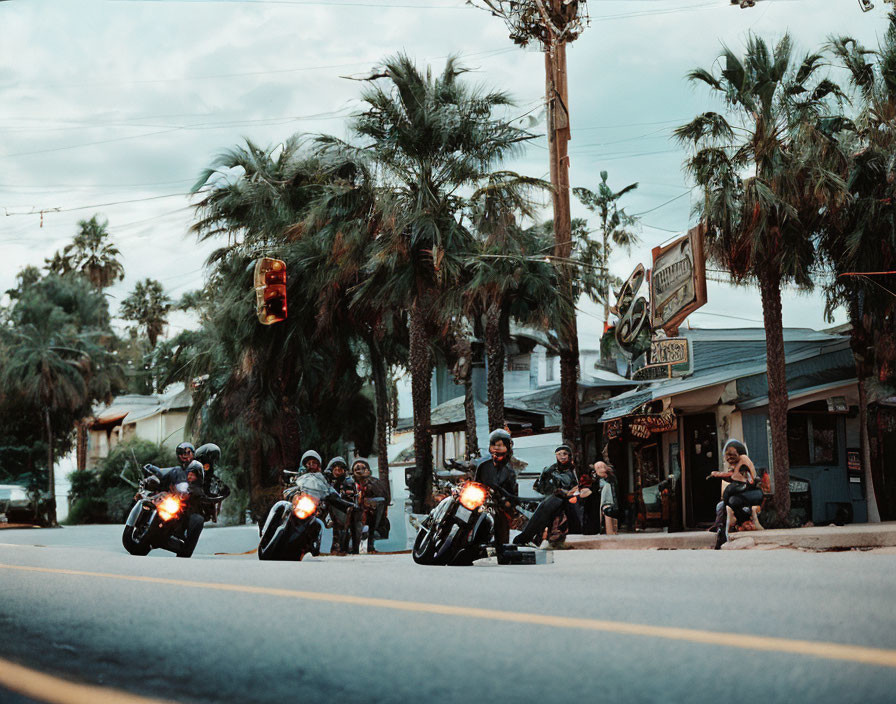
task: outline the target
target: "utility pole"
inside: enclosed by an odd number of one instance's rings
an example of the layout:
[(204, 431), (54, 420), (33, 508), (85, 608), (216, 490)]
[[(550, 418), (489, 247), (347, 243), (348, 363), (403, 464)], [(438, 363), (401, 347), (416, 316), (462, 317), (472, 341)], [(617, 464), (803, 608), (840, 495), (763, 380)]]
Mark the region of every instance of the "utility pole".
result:
[[(511, 41), (521, 46), (539, 42), (545, 55), (545, 90), (554, 223), (554, 249), (560, 280), (561, 295), (567, 296), (574, 305), (572, 279), (576, 267), (568, 263), (572, 252), (568, 142), (571, 138), (568, 101), (566, 45), (577, 38), (588, 24), (586, 0), (467, 0), (469, 4), (485, 9), (504, 20), (510, 32)], [(576, 317), (574, 310), (570, 319), (562, 322), (557, 331), (560, 345), (561, 387), (561, 430), (564, 441), (572, 445), (577, 467), (584, 468), (584, 451), (581, 435), (578, 398), (579, 354)]]

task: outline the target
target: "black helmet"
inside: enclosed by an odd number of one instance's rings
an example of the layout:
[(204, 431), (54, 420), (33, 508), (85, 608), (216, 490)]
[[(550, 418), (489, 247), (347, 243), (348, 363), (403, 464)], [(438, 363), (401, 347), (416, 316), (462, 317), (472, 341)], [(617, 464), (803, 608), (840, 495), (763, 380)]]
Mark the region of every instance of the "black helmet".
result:
[(193, 444), (189, 442), (182, 442), (177, 446), (175, 451), (178, 458), (181, 459), (188, 451), (195, 455), (195, 448)]
[(192, 460), (186, 465), (185, 470), (188, 472), (192, 472), (196, 475), (199, 482), (202, 482), (204, 478), (204, 471), (203, 466), (200, 462), (196, 460)]
[(489, 436), (489, 446), (499, 439), (503, 441), (508, 448), (511, 449), (513, 445), (512, 435), (506, 430), (501, 428), (492, 431)]
[(204, 465), (202, 466), (209, 465), (211, 468), (215, 466), (219, 460), (221, 452), (220, 447), (212, 443), (207, 443), (195, 450), (194, 458)]
[(498, 463), (503, 462), (512, 454), (513, 442), (510, 433), (502, 428), (491, 431), (489, 438), (489, 450), (496, 441), (501, 440), (507, 449), (507, 453), (495, 453), (490, 451), (493, 461)]

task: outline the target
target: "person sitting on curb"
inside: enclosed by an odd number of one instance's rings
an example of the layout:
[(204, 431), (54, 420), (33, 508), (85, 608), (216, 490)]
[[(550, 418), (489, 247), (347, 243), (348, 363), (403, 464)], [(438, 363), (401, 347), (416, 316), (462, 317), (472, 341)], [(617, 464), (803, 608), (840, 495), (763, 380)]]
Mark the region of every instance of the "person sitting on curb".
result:
[[(521, 533), (514, 538), (514, 544), (523, 545), (534, 541), (541, 543), (542, 532), (561, 514), (565, 514), (571, 533), (581, 533), (581, 526), (574, 501), (578, 493), (578, 477), (571, 460), (571, 448), (567, 445), (560, 445), (555, 451), (557, 462), (544, 470), (534, 485), (535, 490), (545, 495), (545, 499), (541, 501)], [(560, 542), (566, 538), (558, 536)]]
[(724, 490), (721, 503), (717, 506), (717, 523), (722, 523), (719, 527), (715, 549), (720, 549), (723, 544), (729, 540), (731, 527), (735, 523), (739, 525), (752, 518), (754, 506), (760, 505), (763, 497), (761, 488), (756, 485), (757, 476), (753, 463), (747, 455), (747, 450), (744, 444), (735, 439), (729, 439), (723, 450), (723, 458), (730, 468), (730, 471), (712, 471), (708, 477), (721, 478), (730, 482)]

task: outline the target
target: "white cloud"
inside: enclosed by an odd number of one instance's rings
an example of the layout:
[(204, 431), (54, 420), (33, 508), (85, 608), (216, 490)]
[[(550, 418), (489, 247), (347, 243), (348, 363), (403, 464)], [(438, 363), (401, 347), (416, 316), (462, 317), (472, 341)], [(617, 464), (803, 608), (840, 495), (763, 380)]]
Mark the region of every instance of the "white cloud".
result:
[[(356, 101), (362, 84), (340, 76), (361, 75), (380, 59), (401, 50), (439, 70), (447, 54), (460, 53), (478, 70), (473, 79), (511, 92), (522, 106), (544, 96), (543, 55), (513, 48), (500, 21), (457, 0), (359, 0), (343, 8), (340, 2), (90, 2), (5, 2), (0, 9), (0, 213), (46, 210), (42, 229), (39, 215), (0, 216), (0, 291), (10, 287), (22, 265), (41, 262), (74, 235), (78, 220), (103, 212), (123, 254), (128, 279), (110, 292), (121, 299), (137, 280), (151, 275), (182, 292), (196, 283), (194, 272), (214, 245), (197, 243), (186, 234), (191, 221), (185, 196), (98, 206), (185, 192), (216, 154), (248, 138), (274, 146), (295, 131), (344, 133), (343, 115)], [(710, 66), (723, 43), (738, 49), (748, 31), (776, 37), (788, 28), (804, 50), (817, 48), (830, 33), (853, 33), (870, 44), (883, 28), (883, 8), (864, 15), (850, 0), (763, 0), (749, 11), (729, 6), (727, 0), (634, 2), (591, 1), (594, 22), (569, 51), (569, 87), (572, 116), (571, 173), (573, 185), (595, 186), (604, 167), (615, 186), (637, 181), (643, 185), (626, 200), (630, 212), (652, 209), (683, 191), (682, 154), (663, 131), (709, 106), (708, 95), (687, 85), (683, 75), (694, 66)], [(707, 310), (761, 319), (758, 294), (740, 289), (734, 294), (714, 285)], [(822, 302), (818, 296), (785, 300), (785, 323), (823, 327)], [(687, 229), (691, 207), (687, 196), (643, 217), (647, 224), (678, 231)], [(614, 272), (623, 276), (669, 233), (645, 227), (641, 248), (613, 259)], [(510, 167), (535, 175), (547, 173), (547, 153), (534, 145)], [(695, 315), (693, 325), (738, 325), (738, 321)], [(96, 204), (96, 208), (55, 213), (49, 211)], [(289, 118), (323, 114), (320, 118), (285, 121)], [(422, 9), (382, 7), (404, 4)]]

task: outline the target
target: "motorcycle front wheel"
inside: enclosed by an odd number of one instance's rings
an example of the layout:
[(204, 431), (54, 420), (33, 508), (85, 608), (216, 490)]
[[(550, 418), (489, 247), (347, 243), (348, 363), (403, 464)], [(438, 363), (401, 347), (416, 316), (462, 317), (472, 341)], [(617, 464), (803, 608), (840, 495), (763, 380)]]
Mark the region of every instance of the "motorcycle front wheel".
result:
[(422, 528), (418, 531), (412, 551), (412, 555), (414, 562), (418, 564), (429, 565), (435, 564), (433, 560), (436, 548), (433, 536), (434, 530), (430, 527), (428, 528)]
[[(139, 521), (138, 524), (134, 526), (125, 525), (122, 537), (122, 544), (126, 551), (132, 555), (139, 556), (147, 556), (151, 550), (151, 546), (149, 540), (149, 536), (144, 532), (144, 528)], [(134, 537), (138, 532), (143, 532), (142, 540), (139, 540)]]
[(279, 545), (273, 544), (281, 542), (281, 540), (275, 540), (275, 535), (282, 522), (283, 511), (282, 507), (275, 506), (271, 510), (265, 523), (259, 544), (257, 553), (259, 560), (271, 560), (278, 559)]

